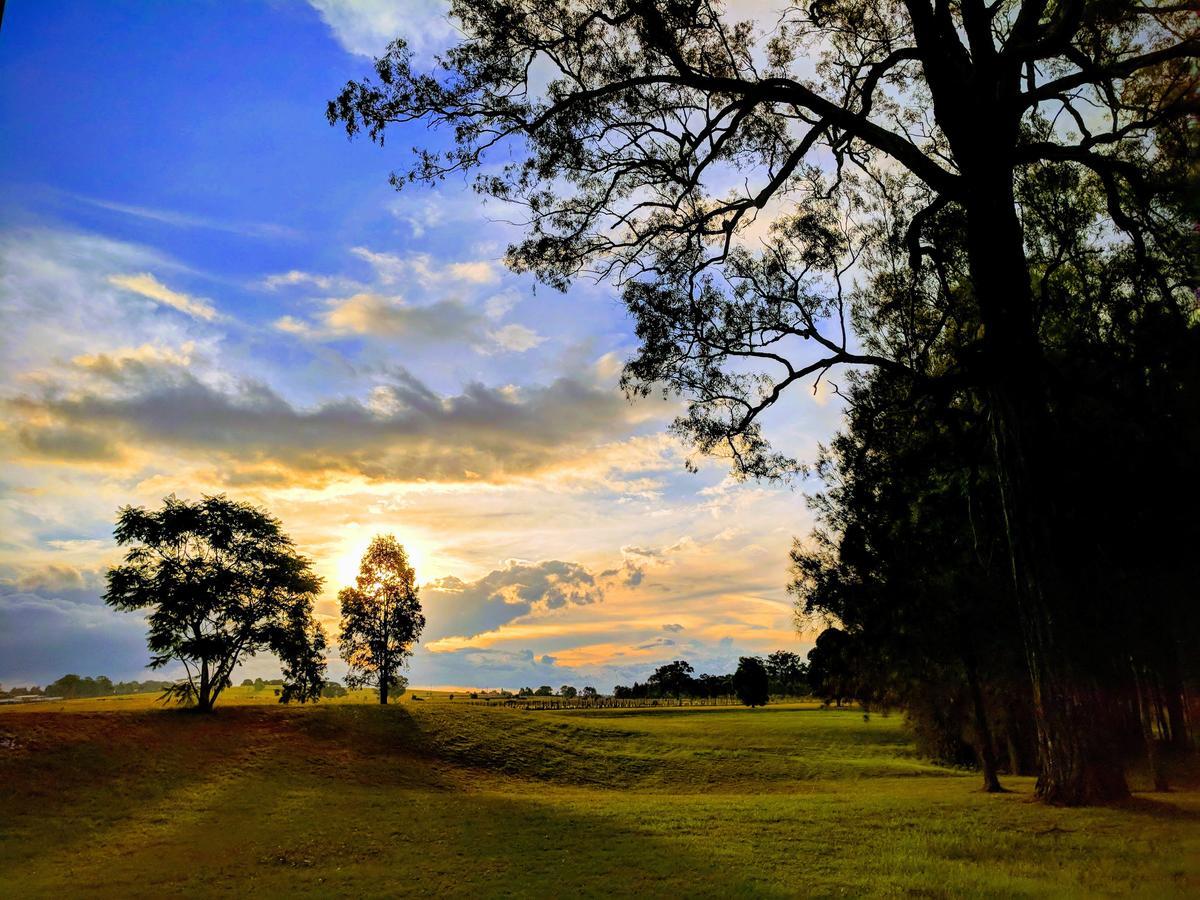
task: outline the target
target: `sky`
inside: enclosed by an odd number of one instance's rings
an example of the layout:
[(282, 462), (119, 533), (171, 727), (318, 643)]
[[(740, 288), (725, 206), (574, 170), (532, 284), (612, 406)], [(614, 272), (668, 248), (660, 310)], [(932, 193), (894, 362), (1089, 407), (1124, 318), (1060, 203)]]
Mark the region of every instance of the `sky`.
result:
[[(440, 0), (178, 0), (8, 0), (0, 33), (0, 475), (0, 685), (44, 684), (65, 673), (150, 679), (142, 616), (110, 610), (101, 600), (106, 569), (121, 558), (111, 533), (118, 508), (219, 492), (267, 507), (326, 581), (316, 611), (332, 636), (337, 630), (336, 590), (351, 581), (371, 536), (393, 532), (414, 560), (428, 623), (408, 674), (414, 686), (505, 687), (628, 683), (679, 657), (705, 672), (731, 671), (739, 656), (811, 646), (795, 629), (786, 588), (790, 542), (813, 527), (802, 493), (814, 485), (736, 483), (718, 459), (686, 472), (687, 450), (666, 433), (676, 402), (626, 400), (616, 385), (622, 365), (637, 345), (613, 285), (580, 282), (564, 296), (504, 269), (504, 249), (517, 234), (504, 208), (482, 202), (464, 181), (393, 191), (386, 178), (416, 144), (442, 146), (449, 138), (418, 125), (390, 134), (386, 148), (348, 139), (324, 120), (325, 103), (398, 34), (426, 61), (456, 37)], [(841, 423), (841, 409), (824, 389), (796, 392), (772, 418), (767, 434), (784, 451), (808, 460)], [(278, 675), (274, 659), (249, 659), (234, 678)], [(346, 671), (334, 653), (329, 675)]]

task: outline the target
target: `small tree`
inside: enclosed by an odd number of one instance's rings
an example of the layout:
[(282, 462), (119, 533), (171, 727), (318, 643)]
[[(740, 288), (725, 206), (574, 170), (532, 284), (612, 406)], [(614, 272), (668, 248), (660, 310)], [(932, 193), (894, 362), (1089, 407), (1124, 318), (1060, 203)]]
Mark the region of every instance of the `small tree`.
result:
[(335, 681), (327, 681), (323, 687), (321, 693), (322, 698), (338, 698), (347, 696), (348, 692), (344, 686)]
[(348, 687), (374, 686), (378, 689), (380, 704), (387, 704), (390, 690), (399, 678), (399, 671), (411, 654), (425, 623), (419, 600), (414, 571), (403, 548), (393, 535), (378, 535), (372, 541), (362, 559), (355, 586), (343, 588), (339, 593), (341, 623), (339, 639), (341, 655), (350, 667), (345, 681)]
[(543, 685), (534, 691), (534, 696), (544, 697), (553, 696), (553, 690), (551, 686), (547, 685)]
[(735, 692), (739, 699), (744, 705), (752, 707), (766, 705), (769, 698), (769, 680), (767, 672), (762, 660), (756, 657), (741, 657), (736, 671), (733, 677), (733, 684)]
[(568, 699), (573, 699), (577, 696), (578, 692), (574, 686), (568, 685), (563, 685), (559, 692), (561, 697)]
[(585, 686), (581, 692), (581, 697), (588, 699), (593, 699), (598, 697), (598, 692), (594, 686)]
[(218, 495), (190, 503), (170, 495), (158, 512), (127, 506), (120, 510), (114, 535), (121, 546), (129, 545), (124, 563), (109, 570), (104, 602), (122, 611), (148, 610), (150, 668), (160, 668), (174, 661), (182, 663), (188, 677), (165, 691), (163, 696), (194, 703), (199, 711), (211, 711), (221, 691), (231, 684), (230, 675), (242, 657), (269, 650), (281, 658), (287, 678), (281, 701), (317, 699), (323, 679), (325, 637), (312, 615), (313, 600), (322, 582), (311, 570), (309, 560), (299, 555), (277, 520), (259, 508)]

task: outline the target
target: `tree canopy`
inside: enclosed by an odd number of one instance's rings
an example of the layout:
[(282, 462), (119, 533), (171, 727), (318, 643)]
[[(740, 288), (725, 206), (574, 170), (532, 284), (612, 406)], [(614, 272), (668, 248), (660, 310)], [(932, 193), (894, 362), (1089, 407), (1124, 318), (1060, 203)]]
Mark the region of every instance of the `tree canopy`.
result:
[(732, 683), (737, 697), (744, 705), (753, 707), (766, 705), (769, 699), (769, 679), (767, 669), (759, 657), (741, 657), (737, 668), (733, 676)]
[[(525, 206), (524, 238), (509, 248), (509, 263), (562, 290), (583, 273), (618, 281), (640, 342), (623, 375), (629, 394), (677, 393), (688, 406), (673, 428), (700, 452), (725, 455), (739, 475), (781, 478), (801, 466), (767, 441), (761, 419), (792, 386), (820, 381), (841, 365), (887, 372), (902, 392), (946, 410), (973, 403), (985, 422), (1002, 539), (1033, 700), (1042, 796), (1055, 803), (1085, 803), (1121, 798), (1128, 788), (1102, 728), (1111, 658), (1093, 654), (1084, 636), (1095, 631), (1083, 560), (1058, 542), (1077, 500), (1056, 477), (1092, 419), (1057, 415), (1081, 370), (1044, 325), (1054, 310), (1100, 336), (1131, 324), (1121, 305), (1130, 299), (1164, 329), (1177, 332), (1195, 319), (1196, 235), (1187, 195), (1194, 152), (1198, 42), (1194, 12), (1187, 4), (1025, 0), (831, 0), (788, 4), (764, 40), (753, 23), (733, 21), (718, 0), (451, 0), (463, 38), (430, 73), (416, 71), (402, 39), (375, 63), (375, 78), (350, 83), (328, 106), (329, 120), (382, 143), (392, 125), (414, 121), (453, 130), (453, 149), (419, 148), (413, 165), (392, 175), (395, 186), (471, 172), (480, 192)], [(1034, 225), (1025, 216), (1029, 197), (1071, 198)], [(1116, 345), (1098, 340), (1089, 347), (1110, 358)]]
[(352, 689), (368, 685), (377, 687), (380, 704), (386, 704), (394, 684), (402, 692), (400, 671), (406, 665), (425, 623), (419, 599), (415, 572), (403, 547), (393, 535), (377, 535), (371, 542), (362, 558), (355, 585), (342, 588), (338, 595), (341, 611), (339, 641), (341, 655), (350, 668), (345, 683)]
[(159, 510), (128, 506), (120, 510), (114, 534), (119, 545), (128, 547), (123, 563), (108, 570), (105, 602), (122, 611), (148, 610), (148, 646), (152, 655), (149, 668), (160, 668), (174, 662), (182, 663), (187, 676), (165, 694), (209, 712), (241, 659), (266, 650), (279, 657), (286, 677), (281, 701), (317, 699), (321, 690), (325, 667), (323, 630), (313, 617), (313, 602), (322, 580), (312, 572), (309, 560), (299, 554), (278, 521), (262, 509), (218, 495), (192, 502), (170, 495)]

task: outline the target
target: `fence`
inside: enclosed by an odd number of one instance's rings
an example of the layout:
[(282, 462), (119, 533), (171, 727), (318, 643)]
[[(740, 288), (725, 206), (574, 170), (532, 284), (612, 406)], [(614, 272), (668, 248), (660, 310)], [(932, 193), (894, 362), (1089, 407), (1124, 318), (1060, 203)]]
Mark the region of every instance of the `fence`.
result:
[(740, 705), (740, 701), (735, 697), (691, 698), (623, 698), (601, 697), (594, 698), (526, 697), (524, 698), (511, 698), (501, 701), (506, 708), (536, 709), (541, 710), (598, 709), (618, 709), (672, 707), (724, 706)]

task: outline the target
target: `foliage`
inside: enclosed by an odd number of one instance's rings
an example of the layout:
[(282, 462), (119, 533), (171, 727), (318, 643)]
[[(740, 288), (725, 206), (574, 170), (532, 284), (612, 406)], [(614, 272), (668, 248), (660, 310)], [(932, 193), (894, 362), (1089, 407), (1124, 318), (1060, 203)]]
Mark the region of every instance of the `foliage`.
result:
[(128, 506), (120, 510), (115, 533), (118, 544), (128, 547), (123, 564), (109, 569), (105, 603), (124, 611), (148, 610), (150, 668), (160, 668), (176, 661), (184, 666), (188, 678), (167, 688), (163, 696), (194, 703), (202, 711), (210, 711), (221, 691), (230, 685), (230, 674), (243, 657), (268, 650), (279, 657), (288, 679), (281, 699), (306, 701), (317, 697), (324, 667), (324, 634), (311, 615), (314, 597), (322, 585), (306, 558), (299, 555), (277, 520), (259, 508), (218, 495), (191, 502), (170, 495), (158, 511)]
[(767, 670), (759, 657), (741, 657), (732, 681), (735, 693), (743, 705), (753, 707), (766, 705), (769, 699), (769, 678)]
[(346, 688), (336, 681), (326, 681), (322, 688), (321, 693), (322, 698), (334, 699), (347, 696), (348, 692)]
[[(1085, 587), (1104, 533), (1063, 473), (1073, 452), (1106, 429), (1089, 390), (1073, 391), (1098, 359), (1107, 372), (1115, 350), (1104, 334), (1174, 335), (1195, 318), (1197, 236), (1188, 188), (1194, 184), (1197, 22), (1188, 4), (1019, 0), (790, 3), (762, 44), (753, 25), (732, 21), (718, 1), (453, 0), (462, 38), (431, 73), (416, 72), (403, 40), (375, 62), (376, 79), (350, 83), (328, 106), (329, 120), (382, 143), (392, 124), (417, 121), (453, 129), (454, 147), (443, 154), (422, 148), (394, 185), (472, 172), (479, 192), (525, 205), (525, 235), (509, 251), (509, 263), (562, 290), (583, 273), (617, 280), (640, 342), (622, 377), (630, 395), (678, 394), (688, 405), (673, 427), (701, 453), (725, 455), (739, 476), (785, 477), (802, 467), (766, 441), (761, 418), (791, 388), (849, 366), (869, 366), (941, 417), (966, 408), (983, 423), (996, 503), (989, 532), (1000, 535), (1026, 662), (1046, 800), (1074, 804), (1121, 799), (1128, 790), (1106, 730), (1111, 691), (1129, 689), (1106, 648), (1094, 649), (1090, 639), (1110, 623)], [(1068, 202), (1031, 221), (1029, 199), (1071, 195), (1091, 202)], [(1050, 323), (1085, 330), (1100, 341), (1062, 344)], [(1164, 386), (1187, 360), (1172, 358), (1150, 378)], [(1138, 522), (1155, 519), (1155, 503), (1135, 500), (1129, 510)], [(1074, 528), (1081, 532), (1068, 548), (1059, 539)]]
[(659, 667), (648, 679), (647, 684), (652, 694), (658, 696), (673, 696), (677, 697), (689, 695), (693, 692), (693, 667), (683, 659)]
[(393, 535), (377, 535), (371, 542), (362, 559), (355, 586), (343, 588), (338, 595), (341, 611), (341, 624), (339, 638), (341, 655), (350, 668), (345, 682), (351, 689), (371, 684), (378, 689), (380, 703), (385, 703), (426, 622), (419, 601), (415, 574), (404, 549)]
[(807, 666), (802, 657), (792, 651), (778, 650), (769, 654), (764, 661), (770, 682), (770, 689), (773, 694), (784, 696), (800, 696), (808, 694)]

